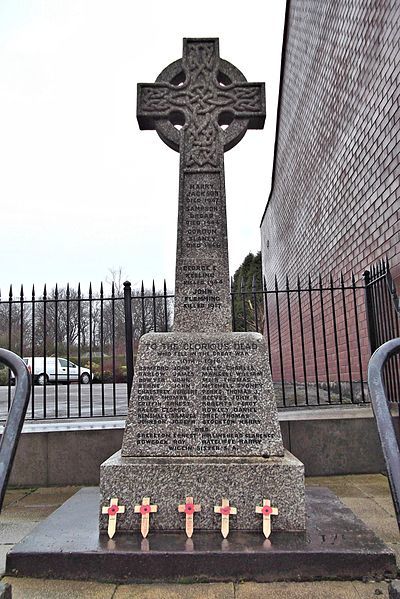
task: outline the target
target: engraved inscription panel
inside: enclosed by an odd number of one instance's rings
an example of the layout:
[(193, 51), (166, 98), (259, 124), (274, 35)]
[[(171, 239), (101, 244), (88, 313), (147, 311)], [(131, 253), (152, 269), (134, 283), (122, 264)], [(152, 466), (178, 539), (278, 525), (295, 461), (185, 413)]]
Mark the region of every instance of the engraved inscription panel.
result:
[(123, 448), (123, 455), (280, 455), (283, 450), (279, 425), (277, 417), (264, 339), (258, 334), (235, 333), (227, 335), (148, 334), (142, 338), (135, 375), (133, 392)]
[(200, 254), (205, 250), (221, 249), (221, 241), (224, 236), (224, 224), (221, 215), (221, 201), (220, 178), (219, 174), (211, 174), (203, 175), (185, 174), (184, 181), (183, 218), (182, 231), (181, 251), (184, 255), (188, 250), (194, 250)]
[[(180, 207), (176, 273), (176, 325), (179, 331), (182, 320), (190, 324), (189, 328), (200, 330), (203, 322), (208, 328), (211, 322), (225, 323), (225, 327), (230, 327), (229, 275), (228, 270), (225, 205), (221, 200), (221, 176), (217, 173), (209, 173), (201, 175), (187, 173), (184, 178), (183, 201)], [(197, 316), (203, 314), (202, 319)]]

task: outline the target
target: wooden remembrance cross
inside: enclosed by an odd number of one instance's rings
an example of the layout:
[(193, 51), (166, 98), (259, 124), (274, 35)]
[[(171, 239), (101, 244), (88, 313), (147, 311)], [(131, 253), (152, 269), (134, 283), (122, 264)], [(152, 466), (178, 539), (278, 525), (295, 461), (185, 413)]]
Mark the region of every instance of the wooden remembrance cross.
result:
[(174, 327), (174, 332), (231, 332), (231, 306), (229, 289), (228, 253), (223, 153), (238, 144), (248, 129), (263, 128), (265, 119), (265, 92), (263, 83), (248, 83), (242, 73), (230, 63), (219, 58), (219, 43), (217, 38), (199, 39), (187, 39), (183, 40), (183, 57), (165, 68), (154, 83), (138, 85), (137, 116), (140, 129), (155, 129), (163, 141), (171, 148), (180, 152), (180, 173)]

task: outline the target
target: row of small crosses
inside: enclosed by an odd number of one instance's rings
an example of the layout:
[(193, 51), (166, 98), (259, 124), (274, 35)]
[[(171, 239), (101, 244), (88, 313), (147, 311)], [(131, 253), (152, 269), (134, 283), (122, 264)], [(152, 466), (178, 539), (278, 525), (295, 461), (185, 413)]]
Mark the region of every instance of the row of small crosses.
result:
[[(158, 511), (158, 505), (151, 505), (149, 497), (144, 497), (141, 505), (134, 505), (134, 512), (141, 514), (141, 534), (145, 538), (149, 532), (150, 520), (150, 514)], [(184, 504), (177, 505), (178, 511), (186, 514), (186, 535), (190, 538), (192, 537), (194, 525), (194, 512), (201, 512), (201, 505), (194, 503), (193, 497), (187, 496)], [(102, 513), (108, 515), (108, 534), (111, 539), (116, 531), (117, 515), (125, 512), (125, 506), (118, 505), (118, 498), (111, 498), (109, 506), (102, 507)], [(222, 497), (221, 506), (214, 506), (214, 513), (221, 514), (221, 533), (225, 539), (229, 533), (229, 521), (230, 515), (237, 515), (237, 508), (230, 505), (228, 499)], [(269, 499), (263, 499), (263, 505), (255, 508), (256, 514), (262, 514), (263, 518), (263, 532), (266, 538), (270, 537), (271, 529), (271, 515), (278, 515), (278, 508), (272, 507)]]

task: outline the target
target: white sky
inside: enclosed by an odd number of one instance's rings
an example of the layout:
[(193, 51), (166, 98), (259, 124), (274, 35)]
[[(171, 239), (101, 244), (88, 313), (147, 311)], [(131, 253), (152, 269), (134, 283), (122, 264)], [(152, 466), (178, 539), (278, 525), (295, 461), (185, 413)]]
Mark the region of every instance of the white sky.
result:
[(132, 0), (0, 0), (0, 157), (1, 253), (0, 286), (3, 295), (9, 285), (60, 284), (81, 282), (85, 287), (91, 280), (96, 286), (107, 277), (109, 269), (122, 267), (124, 275), (136, 284), (142, 279), (149, 285), (154, 277), (159, 285), (165, 277), (171, 288), (174, 283), (179, 158), (158, 137), (154, 131), (140, 131), (136, 121), (136, 82), (153, 82), (161, 70), (171, 62), (181, 57), (183, 37), (220, 37), (220, 55), (242, 70), (249, 81), (266, 81), (267, 119), (264, 131), (249, 131), (239, 145), (225, 155), (229, 250), (231, 275), (249, 251), (257, 252), (260, 247), (259, 226), (270, 188), (284, 12), (284, 0), (238, 2), (223, 0), (136, 2)]

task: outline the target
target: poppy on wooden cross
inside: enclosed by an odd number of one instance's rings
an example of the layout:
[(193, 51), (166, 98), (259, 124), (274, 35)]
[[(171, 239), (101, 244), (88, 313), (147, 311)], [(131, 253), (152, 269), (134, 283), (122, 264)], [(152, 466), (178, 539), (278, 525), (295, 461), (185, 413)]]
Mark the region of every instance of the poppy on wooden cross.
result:
[(117, 514), (124, 513), (125, 511), (125, 506), (118, 506), (118, 498), (110, 498), (110, 506), (102, 506), (102, 514), (108, 515), (108, 534), (110, 539), (113, 537), (116, 531)]
[(230, 515), (237, 515), (237, 508), (229, 505), (229, 499), (223, 498), (220, 506), (214, 506), (214, 512), (220, 514), (221, 514), (221, 532), (223, 537), (226, 538), (229, 533), (229, 519)]
[(271, 515), (278, 515), (278, 508), (271, 507), (271, 503), (269, 499), (263, 499), (263, 506), (256, 506), (255, 510), (257, 514), (262, 514), (263, 518), (263, 532), (266, 538), (270, 537), (271, 531)]
[(158, 509), (158, 505), (150, 505), (150, 497), (144, 497), (141, 505), (135, 505), (134, 509), (135, 513), (141, 513), (141, 533), (144, 539), (146, 538), (149, 531), (149, 525), (150, 513), (155, 513)]
[(192, 537), (194, 524), (194, 512), (201, 512), (201, 504), (195, 504), (193, 497), (189, 496), (185, 500), (185, 504), (178, 505), (178, 511), (186, 514), (186, 523), (185, 528), (188, 539)]

